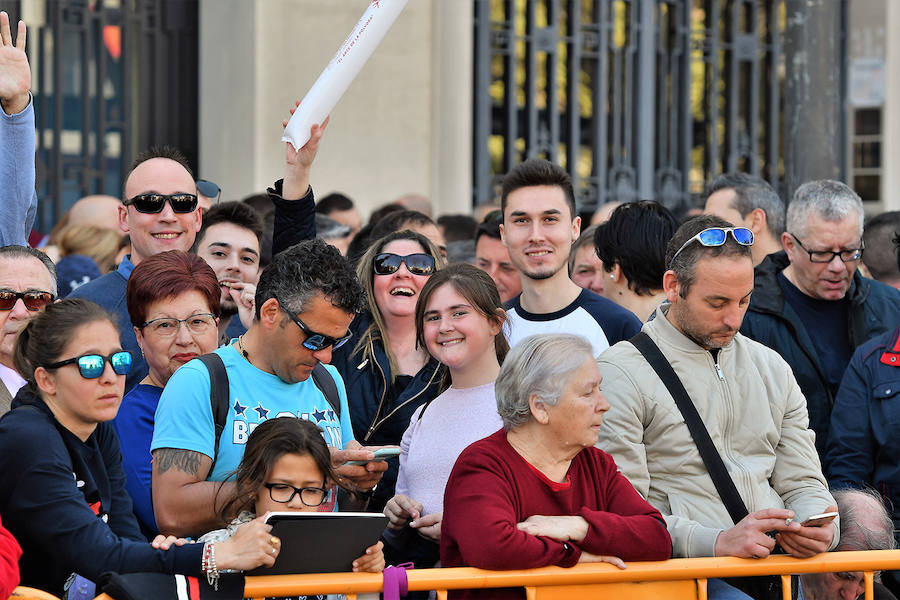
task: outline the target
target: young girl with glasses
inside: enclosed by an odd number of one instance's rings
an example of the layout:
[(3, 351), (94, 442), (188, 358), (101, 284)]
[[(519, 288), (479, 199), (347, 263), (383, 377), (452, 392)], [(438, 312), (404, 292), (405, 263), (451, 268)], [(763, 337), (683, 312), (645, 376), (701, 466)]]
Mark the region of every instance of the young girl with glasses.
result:
[[(202, 542), (227, 540), (259, 516), (271, 512), (314, 512), (331, 509), (330, 496), (337, 492), (334, 483), (336, 477), (332, 469), (330, 453), (319, 428), (311, 422), (293, 417), (281, 417), (267, 420), (257, 426), (249, 436), (241, 462), (234, 474), (235, 489), (234, 496), (222, 506), (220, 513), (226, 519), (227, 515), (240, 514), (226, 528), (210, 532), (199, 538)], [(381, 572), (384, 568), (383, 544), (379, 541), (352, 563), (353, 572)]]
[(496, 286), (487, 273), (469, 264), (459, 263), (450, 266), (431, 277), (422, 290), (416, 308), (416, 328), (418, 344), (440, 362), (444, 370), (443, 393), (416, 411), (401, 441), (400, 467), (395, 496), (388, 501), (384, 511), (390, 520), (385, 536), (389, 561), (394, 564), (411, 560), (420, 568), (432, 567), (438, 561), (444, 489), (455, 461), (464, 448), (473, 442), (494, 433), (502, 427), (494, 394), (494, 383), (509, 348), (503, 329), (505, 314)]
[[(408, 230), (390, 233), (375, 242), (363, 256), (357, 268), (357, 275), (368, 295), (368, 310), (354, 320), (350, 328), (353, 335), (351, 342), (333, 352), (332, 363), (339, 371), (346, 385), (355, 436), (364, 445), (398, 445), (414, 410), (439, 394), (440, 366), (416, 341), (415, 307), (421, 291), (427, 280), (443, 267), (443, 259), (433, 244), (421, 234)], [(388, 468), (368, 503), (368, 510), (380, 511), (394, 492), (398, 463), (395, 458), (388, 460)]]
[(32, 319), (19, 335), (15, 352), (15, 368), (30, 380), (15, 397), (12, 410), (0, 419), (0, 514), (24, 551), (19, 563), (23, 584), (62, 596), (66, 582), (75, 574), (93, 581), (106, 570), (121, 573), (146, 572), (179, 573), (199, 577), (217, 569), (247, 569), (273, 564), (278, 552), (272, 553), (270, 527), (258, 520), (236, 537), (222, 544), (187, 544), (182, 540), (158, 535), (151, 544), (143, 537), (132, 511), (132, 503), (125, 490), (119, 443), (111, 424), (120, 404), (132, 356), (123, 349), (111, 315), (94, 303), (81, 299), (66, 299), (50, 305)]

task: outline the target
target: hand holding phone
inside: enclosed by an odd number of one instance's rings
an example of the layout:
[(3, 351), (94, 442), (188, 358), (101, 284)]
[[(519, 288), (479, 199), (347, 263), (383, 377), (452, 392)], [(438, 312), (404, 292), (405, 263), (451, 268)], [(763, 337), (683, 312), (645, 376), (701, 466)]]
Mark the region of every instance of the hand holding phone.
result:
[(807, 527), (820, 527), (832, 522), (838, 515), (838, 512), (829, 512), (813, 515), (811, 516), (801, 523), (802, 526)]
[[(393, 446), (391, 447), (383, 447), (373, 451), (374, 455), (373, 461), (383, 461), (401, 455), (401, 450), (399, 447)], [(349, 461), (345, 464), (355, 466), (364, 465), (370, 461), (358, 460)]]

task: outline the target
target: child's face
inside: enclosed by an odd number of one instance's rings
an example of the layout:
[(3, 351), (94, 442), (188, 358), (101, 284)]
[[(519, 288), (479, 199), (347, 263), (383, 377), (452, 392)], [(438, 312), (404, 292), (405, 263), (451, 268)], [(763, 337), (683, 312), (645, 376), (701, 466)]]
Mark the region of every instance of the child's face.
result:
[[(304, 504), (299, 493), (295, 493), (292, 488), (312, 488), (322, 491), (306, 490), (302, 498), (311, 504), (315, 504), (323, 499), (327, 493), (324, 484), (324, 476), (310, 454), (285, 454), (278, 459), (272, 467), (265, 480), (265, 484), (275, 484), (271, 491), (264, 485), (257, 491), (255, 508), (258, 516), (270, 511), (318, 512), (319, 507)], [(293, 495), (289, 502), (279, 502), (272, 499), (285, 499)]]

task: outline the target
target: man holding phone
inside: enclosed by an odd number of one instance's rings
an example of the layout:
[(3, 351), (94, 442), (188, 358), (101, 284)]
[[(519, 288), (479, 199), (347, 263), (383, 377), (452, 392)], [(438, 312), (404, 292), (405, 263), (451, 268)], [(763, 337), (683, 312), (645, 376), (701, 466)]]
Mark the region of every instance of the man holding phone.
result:
[[(774, 352), (738, 333), (753, 287), (752, 232), (714, 216), (701, 216), (683, 224), (668, 245), (663, 286), (668, 299), (642, 329), (683, 387), (695, 411), (676, 401), (677, 387), (654, 373), (660, 361), (636, 347), (641, 341), (620, 342), (599, 357), (604, 393), (611, 405), (597, 446), (613, 456), (621, 471), (641, 494), (665, 516), (673, 543), (673, 557), (717, 556), (766, 557), (778, 546), (796, 557), (810, 557), (834, 547), (838, 540), (837, 523), (819, 515), (838, 510), (822, 475), (804, 399), (788, 364)], [(698, 429), (689, 430), (688, 422), (702, 426), (723, 469), (711, 470), (696, 441)], [(744, 594), (720, 581), (711, 582), (710, 598), (746, 598)], [(719, 493), (729, 485), (735, 496)], [(803, 523), (815, 515), (822, 521)]]

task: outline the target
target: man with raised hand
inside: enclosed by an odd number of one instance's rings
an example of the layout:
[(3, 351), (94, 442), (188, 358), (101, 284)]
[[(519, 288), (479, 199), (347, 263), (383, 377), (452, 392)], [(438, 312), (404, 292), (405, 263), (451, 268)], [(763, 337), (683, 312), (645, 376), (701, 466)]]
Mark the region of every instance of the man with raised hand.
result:
[(630, 338), (640, 330), (641, 322), (633, 313), (589, 290), (582, 289), (568, 277), (568, 260), (572, 245), (579, 235), (581, 220), (577, 215), (573, 188), (569, 175), (560, 167), (548, 161), (532, 159), (517, 165), (503, 179), (501, 202), (503, 222), (500, 226), (502, 239), (509, 252), (509, 259), (521, 274), (522, 293), (507, 303), (507, 318), (510, 347), (529, 335), (544, 333), (569, 333), (584, 336), (592, 345), (596, 356), (618, 341)]
[(19, 21), (16, 39), (13, 44), (8, 13), (0, 11), (0, 246), (11, 245), (26, 246), (29, 233), (35, 219), (37, 204), (35, 188), (35, 120), (30, 91), (31, 73), (26, 52), (26, 27), (23, 21)]

